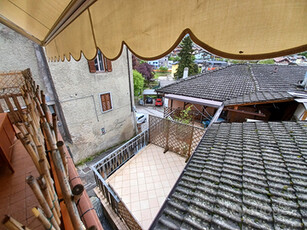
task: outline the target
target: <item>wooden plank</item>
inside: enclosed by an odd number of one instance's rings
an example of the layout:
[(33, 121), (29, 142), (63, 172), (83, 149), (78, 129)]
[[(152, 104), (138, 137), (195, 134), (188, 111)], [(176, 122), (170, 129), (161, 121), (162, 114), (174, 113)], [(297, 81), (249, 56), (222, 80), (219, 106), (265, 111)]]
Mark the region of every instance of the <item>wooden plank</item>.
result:
[(262, 117), (266, 117), (266, 115), (262, 113), (249, 112), (247, 111), (232, 109), (228, 108), (224, 108), (224, 110), (230, 111), (232, 112), (241, 113), (243, 114), (257, 116)]
[(293, 101), (295, 99), (293, 98), (286, 98), (288, 99), (270, 100), (267, 101), (253, 102), (246, 103), (238, 104), (233, 105), (235, 104), (224, 106), (227, 107), (231, 107), (235, 106), (233, 107), (244, 106), (252, 105), (267, 104), (280, 103)]

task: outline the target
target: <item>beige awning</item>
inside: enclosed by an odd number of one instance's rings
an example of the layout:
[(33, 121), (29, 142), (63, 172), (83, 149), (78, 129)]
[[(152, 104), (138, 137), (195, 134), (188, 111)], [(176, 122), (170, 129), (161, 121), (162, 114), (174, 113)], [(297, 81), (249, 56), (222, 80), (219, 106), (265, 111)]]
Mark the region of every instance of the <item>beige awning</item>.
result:
[(230, 1), (226, 0), (110, 0), (54, 0), (50, 1), (38, 0), (0, 0), (0, 21), (19, 32), (46, 47), (48, 57), (54, 59), (70, 59), (70, 54), (75, 59), (79, 59), (82, 51), (86, 59), (94, 59), (98, 47), (107, 58), (114, 59), (120, 55), (123, 45), (127, 45), (133, 53), (144, 59), (154, 59), (163, 56), (176, 47), (185, 34), (189, 33), (193, 41), (210, 52), (220, 56), (237, 59), (258, 59), (274, 57), (295, 53), (307, 50), (307, 0), (234, 0)]

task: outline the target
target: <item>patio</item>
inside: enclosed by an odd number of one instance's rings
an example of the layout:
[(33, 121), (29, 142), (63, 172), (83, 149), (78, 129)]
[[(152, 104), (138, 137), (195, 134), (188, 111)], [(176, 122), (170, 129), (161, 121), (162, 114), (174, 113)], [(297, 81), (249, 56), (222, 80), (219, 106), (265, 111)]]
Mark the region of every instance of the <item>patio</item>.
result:
[[(24, 147), (19, 140), (16, 140), (12, 151), (12, 166), (16, 172), (12, 173), (9, 168), (5, 166), (1, 166), (0, 171), (0, 182), (1, 186), (0, 195), (0, 213), (1, 221), (4, 217), (4, 215), (10, 215), (24, 225), (31, 229), (45, 229), (41, 224), (37, 218), (35, 218), (31, 210), (35, 206), (40, 206), (30, 187), (26, 183), (25, 178), (30, 175), (37, 177), (39, 175), (32, 160)], [(2, 225), (0, 225), (0, 229), (7, 229)]]
[(171, 190), (183, 169), (185, 165), (185, 158), (173, 152), (168, 151), (164, 154), (164, 149), (153, 144), (149, 144), (144, 148), (129, 161), (125, 164), (111, 176), (106, 180), (125, 204), (131, 213), (140, 224), (143, 229), (148, 229), (154, 218), (158, 212), (167, 196)]
[(136, 136), (91, 166), (97, 186), (96, 192), (106, 210), (108, 210), (110, 218), (115, 225), (122, 229), (124, 224), (131, 229), (148, 229), (154, 218), (158, 212), (184, 168), (187, 162), (202, 136), (205, 130), (201, 128), (149, 115), (149, 128)]

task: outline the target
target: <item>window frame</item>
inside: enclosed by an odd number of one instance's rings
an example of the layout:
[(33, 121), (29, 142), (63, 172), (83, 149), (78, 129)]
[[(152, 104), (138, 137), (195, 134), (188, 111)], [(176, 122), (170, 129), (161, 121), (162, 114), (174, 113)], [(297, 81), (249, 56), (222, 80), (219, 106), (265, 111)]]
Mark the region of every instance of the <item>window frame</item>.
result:
[[(100, 109), (102, 113), (106, 113), (112, 111), (113, 109), (113, 101), (112, 96), (110, 91), (106, 92), (104, 92), (99, 94), (100, 108)], [(101, 95), (106, 95), (104, 94), (109, 94), (110, 96), (111, 109), (107, 110), (108, 111), (103, 111), (103, 107), (101, 97)]]
[[(98, 70), (96, 69), (96, 71), (97, 73), (101, 73), (108, 72), (106, 66), (105, 58), (103, 54), (102, 54), (100, 50), (98, 50), (95, 60), (94, 58), (95, 68), (96, 68), (96, 61), (97, 61)], [(103, 68), (103, 70), (99, 70), (100, 68), (100, 64), (102, 64)]]

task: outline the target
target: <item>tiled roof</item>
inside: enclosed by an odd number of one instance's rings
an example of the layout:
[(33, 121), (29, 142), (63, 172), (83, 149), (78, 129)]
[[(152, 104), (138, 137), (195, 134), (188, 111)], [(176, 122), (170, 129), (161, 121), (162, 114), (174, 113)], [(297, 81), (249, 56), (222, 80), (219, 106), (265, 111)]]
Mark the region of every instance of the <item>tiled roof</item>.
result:
[(255, 85), (252, 78), (247, 65), (234, 65), (214, 71), (180, 80), (175, 83), (156, 90), (158, 92), (168, 93), (193, 97), (212, 100), (223, 101), (235, 97), (250, 93), (255, 91)]
[(209, 72), (184, 79), (177, 82), (156, 90), (156, 91), (168, 94), (174, 94), (212, 100), (223, 101), (259, 91), (301, 91), (296, 85), (299, 80), (303, 80), (305, 74), (307, 70), (307, 67), (301, 66), (290, 66), (270, 65), (244, 64), (242, 65), (233, 65), (211, 72)]
[(236, 105), (252, 103), (259, 102), (271, 102), (283, 100), (290, 100), (294, 97), (293, 96), (286, 92), (263, 91), (259, 91), (254, 93), (244, 95), (239, 97), (224, 101), (224, 105), (227, 106), (232, 105)]
[(294, 91), (299, 90), (296, 86), (299, 80), (303, 80), (306, 72), (307, 72), (307, 67), (301, 66), (292, 66), (270, 65), (250, 65), (253, 74), (256, 80), (259, 87), (258, 90), (265, 91), (288, 91), (290, 90)]
[(203, 138), (186, 167), (177, 184), (172, 191), (153, 224), (152, 229), (306, 229), (307, 221), (307, 122), (265, 122), (261, 123), (225, 123), (212, 125)]

